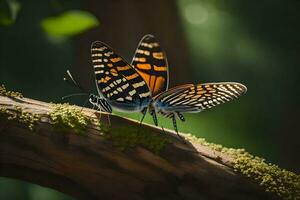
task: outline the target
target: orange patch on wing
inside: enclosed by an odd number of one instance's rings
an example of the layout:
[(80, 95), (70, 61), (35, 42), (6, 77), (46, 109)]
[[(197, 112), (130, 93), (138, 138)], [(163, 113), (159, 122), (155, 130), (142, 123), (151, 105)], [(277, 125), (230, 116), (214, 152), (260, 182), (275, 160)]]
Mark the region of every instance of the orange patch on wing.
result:
[(143, 79), (147, 84), (150, 89), (149, 81), (150, 77), (150, 75), (141, 71), (137, 69), (137, 70), (140, 75), (140, 77), (141, 75)]
[(156, 76), (152, 76), (154, 75), (150, 76), (149, 86), (151, 91), (153, 92), (154, 91), (155, 83)]
[(149, 64), (137, 64), (137, 68), (141, 69), (145, 69), (150, 70), (151, 69), (151, 65)]
[(117, 70), (120, 71), (127, 70), (131, 68), (127, 65), (125, 66), (117, 67)]
[(105, 83), (111, 79), (111, 77), (107, 76), (105, 78), (101, 78), (98, 82), (99, 83)]
[(113, 76), (117, 76), (118, 74), (116, 70), (115, 69), (111, 69), (110, 71)]
[(136, 61), (141, 62), (146, 62), (146, 58), (142, 57), (138, 58), (135, 58)]
[(139, 76), (139, 74), (137, 73), (135, 73), (129, 76), (126, 76), (126, 79), (129, 80), (133, 79)]
[(204, 94), (208, 91), (202, 90), (198, 91), (197, 90), (197, 94)]
[(152, 92), (153, 96), (154, 96), (159, 93), (161, 92), (162, 86), (163, 86), (165, 82), (165, 78), (163, 77), (159, 77), (161, 76), (157, 77), (156, 78), (156, 82), (155, 84)]
[(163, 52), (153, 52), (152, 55), (154, 58), (159, 59), (164, 59), (164, 55)]
[(165, 66), (155, 66), (154, 64), (154, 70), (157, 71), (167, 71), (167, 67)]
[(121, 61), (123, 59), (119, 57), (115, 57), (117, 58), (111, 58), (110, 60), (115, 63), (116, 62)]

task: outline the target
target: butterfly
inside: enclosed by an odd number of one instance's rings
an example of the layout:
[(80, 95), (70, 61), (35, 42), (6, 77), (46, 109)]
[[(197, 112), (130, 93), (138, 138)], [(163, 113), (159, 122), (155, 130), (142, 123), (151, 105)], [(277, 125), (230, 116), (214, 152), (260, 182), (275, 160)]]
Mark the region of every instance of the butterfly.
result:
[[(154, 59), (163, 56), (155, 52), (153, 55), (155, 58), (152, 58), (152, 54), (150, 56), (150, 51), (146, 51), (148, 47), (148, 44), (155, 43), (156, 47), (152, 49), (151, 53), (155, 50), (156, 52), (160, 52), (160, 48), (154, 36), (150, 35), (145, 35), (141, 40), (139, 44), (134, 57), (131, 65), (125, 62), (123, 58), (120, 58), (120, 64), (124, 66), (123, 68), (119, 66), (115, 69), (111, 69), (109, 74), (109, 71), (98, 70), (106, 64), (108, 67), (113, 66), (107, 58), (99, 59), (101, 56), (108, 57), (114, 52), (104, 52), (104, 55), (100, 54), (92, 54), (92, 62), (97, 64), (94, 65), (96, 86), (98, 91), (98, 95), (93, 94), (89, 94), (89, 101), (93, 106), (93, 108), (97, 106), (97, 109), (108, 113), (112, 113), (111, 103), (115, 109), (123, 111), (134, 111), (138, 108), (129, 103), (128, 104), (128, 100), (132, 100), (132, 97), (136, 102), (139, 101), (137, 96), (132, 94), (137, 92), (146, 91), (150, 91), (147, 87), (145, 82), (140, 78), (138, 74), (132, 74), (129, 69), (131, 66), (135, 67), (140, 70), (139, 73), (144, 75), (142, 76), (147, 79), (149, 75), (149, 82), (153, 88), (152, 93), (157, 93), (163, 89), (158, 87), (164, 87), (163, 81), (164, 82), (168, 83), (167, 79), (168, 77), (168, 70), (164, 69), (164, 71), (162, 71), (162, 65), (165, 65), (166, 60), (162, 62), (162, 61)], [(64, 79), (73, 85), (77, 87), (87, 94), (88, 94), (81, 86), (79, 86), (72, 76), (69, 70), (67, 70), (66, 76)], [(106, 75), (104, 80), (100, 78), (103, 74), (115, 76), (111, 79), (116, 82), (110, 83), (104, 89), (100, 91), (101, 84), (103, 88), (105, 85), (99, 82), (106, 82), (111, 77)], [(112, 83), (113, 84), (119, 83), (124, 84), (111, 94), (104, 93), (109, 87), (113, 87)], [(110, 96), (115, 94), (121, 90), (125, 90), (121, 95), (126, 94), (126, 89), (131, 89), (125, 98), (110, 98)], [(157, 70), (160, 74), (153, 76), (150, 70), (145, 73), (142, 71), (148, 70), (149, 66), (151, 69), (152, 66), (156, 68), (161, 68)], [(82, 93), (78, 94), (74, 94), (66, 96), (64, 98), (76, 95), (82, 95)], [(115, 70), (121, 71), (118, 77), (116, 74)], [(139, 77), (132, 81), (125, 80), (127, 79), (135, 79), (134, 75), (135, 76)], [(137, 84), (139, 83), (145, 85), (144, 87), (142, 86), (138, 87)], [(145, 58), (138, 57), (138, 56), (144, 54)], [(142, 101), (147, 101), (147, 98), (141, 98)], [(146, 109), (142, 109), (142, 113), (146, 113)], [(133, 87), (138, 89), (132, 89), (131, 83), (133, 83)], [(98, 49), (96, 48), (91, 51), (98, 51)], [(107, 46), (107, 48), (111, 48), (103, 43), (103, 46)], [(146, 58), (148, 64), (140, 62), (145, 62)], [(115, 53), (114, 59), (118, 57)], [(102, 51), (105, 47), (100, 47)], [(117, 62), (116, 60), (111, 60), (113, 62)], [(100, 59), (103, 64), (99, 63)], [(147, 96), (145, 93), (141, 95)], [(134, 85), (133, 81), (137, 82)], [(130, 76), (124, 77), (127, 75), (132, 75)]]
[(139, 44), (131, 64), (128, 63), (110, 47), (104, 43), (99, 41), (93, 42), (91, 46), (91, 54), (95, 75), (95, 79), (98, 92), (108, 103), (113, 108), (121, 111), (130, 112), (142, 112), (143, 116), (142, 121), (148, 109), (156, 126), (158, 125), (157, 118), (157, 113), (172, 119), (174, 129), (178, 135), (176, 117), (185, 122), (183, 113), (195, 113), (231, 100), (238, 97), (246, 92), (247, 88), (243, 84), (234, 82), (207, 83), (199, 84), (188, 84), (182, 85), (168, 89), (169, 74), (168, 71), (168, 65), (166, 57), (155, 37), (151, 35), (145, 35)]

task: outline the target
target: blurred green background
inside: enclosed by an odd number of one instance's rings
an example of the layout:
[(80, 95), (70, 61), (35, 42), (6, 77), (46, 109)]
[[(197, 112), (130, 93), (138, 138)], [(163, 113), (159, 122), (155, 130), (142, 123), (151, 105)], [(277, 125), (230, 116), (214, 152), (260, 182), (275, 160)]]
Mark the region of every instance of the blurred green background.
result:
[[(299, 140), (299, 103), (300, 29), (300, 1), (292, 1), (257, 0), (251, 1), (229, 0), (184, 0), (122, 1), (72, 0), (67, 1), (57, 0), (40, 1), (10, 0), (0, 0), (0, 83), (5, 84), (8, 89), (20, 91), (27, 97), (38, 99), (43, 101), (62, 102), (61, 97), (78, 91), (65, 83), (62, 78), (66, 70), (70, 69), (77, 80), (87, 90), (95, 93), (95, 89), (89, 52), (91, 41), (100, 40), (111, 45), (118, 52), (130, 62), (138, 42), (144, 34), (150, 33), (156, 36), (167, 53), (170, 70), (170, 86), (186, 83), (233, 81), (244, 83), (248, 88), (248, 93), (237, 100), (203, 112), (204, 113), (186, 115), (186, 123), (179, 123), (179, 131), (192, 133), (209, 141), (229, 147), (245, 148), (250, 152), (282, 167), (300, 173)], [(0, 181), (0, 199), (48, 199), (59, 200), (71, 198), (53, 190), (36, 185), (2, 177)], [(81, 105), (86, 99), (79, 97), (67, 101)], [(172, 128), (170, 121), (160, 118), (160, 123), (165, 127)], [(140, 114), (125, 115), (138, 119)], [(147, 115), (146, 122), (151, 123), (151, 119)]]

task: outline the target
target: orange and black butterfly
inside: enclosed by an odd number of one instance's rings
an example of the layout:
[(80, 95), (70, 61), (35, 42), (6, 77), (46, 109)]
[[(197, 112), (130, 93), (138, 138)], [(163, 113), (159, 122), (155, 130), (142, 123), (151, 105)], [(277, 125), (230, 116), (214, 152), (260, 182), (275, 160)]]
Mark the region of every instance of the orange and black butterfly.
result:
[(153, 35), (145, 35), (142, 39), (138, 46), (135, 55), (131, 64), (128, 63), (111, 48), (107, 45), (99, 41), (93, 42), (91, 48), (93, 67), (94, 67), (96, 83), (99, 95), (106, 100), (113, 109), (117, 109), (123, 111), (138, 111), (142, 112), (144, 117), (147, 110), (152, 115), (155, 125), (158, 125), (156, 114), (158, 113), (164, 116), (172, 119), (174, 128), (178, 135), (178, 131), (176, 121), (177, 116), (180, 120), (184, 121), (183, 113), (189, 112), (190, 113), (200, 112), (205, 109), (224, 103), (238, 97), (242, 94), (246, 92), (247, 88), (243, 84), (232, 82), (209, 83), (197, 84), (188, 84), (182, 85), (168, 89), (169, 76), (168, 71), (168, 65), (166, 55)]

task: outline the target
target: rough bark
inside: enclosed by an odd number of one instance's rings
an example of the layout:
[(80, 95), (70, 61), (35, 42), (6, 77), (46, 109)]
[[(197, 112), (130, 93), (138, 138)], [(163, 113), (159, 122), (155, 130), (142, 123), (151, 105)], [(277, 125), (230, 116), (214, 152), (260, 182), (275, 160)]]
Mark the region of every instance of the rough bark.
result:
[[(136, 147), (122, 151), (115, 147), (110, 140), (104, 138), (100, 130), (90, 125), (82, 136), (75, 133), (71, 130), (62, 132), (52, 127), (48, 114), (51, 109), (47, 103), (25, 98), (19, 99), (0, 96), (0, 107), (13, 111), (17, 106), (22, 108), (26, 112), (39, 114), (42, 118), (35, 127), (34, 131), (29, 130), (25, 125), (15, 120), (9, 120), (2, 117), (0, 123), (0, 175), (28, 181), (44, 186), (49, 187), (70, 195), (77, 199), (213, 199), (269, 199), (274, 198), (266, 193), (257, 185), (242, 175), (235, 173), (230, 165), (230, 157), (217, 153), (202, 145), (190, 142), (183, 144), (180, 140), (175, 140), (164, 148), (160, 154), (156, 154), (142, 147)], [(134, 121), (112, 115), (111, 119), (112, 127), (130, 126), (139, 128), (139, 124)], [(177, 137), (171, 132), (162, 133), (160, 129), (147, 125), (143, 125), (142, 130), (147, 129), (154, 133), (168, 134), (172, 137)], [(94, 110), (84, 109), (84, 113), (92, 117), (96, 117)]]

